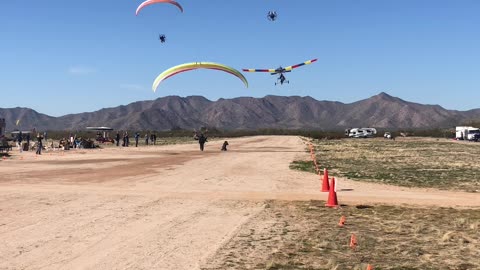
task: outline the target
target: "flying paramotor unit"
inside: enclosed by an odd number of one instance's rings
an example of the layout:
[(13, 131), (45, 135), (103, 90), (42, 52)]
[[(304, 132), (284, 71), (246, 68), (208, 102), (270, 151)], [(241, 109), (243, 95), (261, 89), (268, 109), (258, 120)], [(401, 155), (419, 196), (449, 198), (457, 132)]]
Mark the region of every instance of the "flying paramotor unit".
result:
[(273, 21), (275, 21), (276, 20), (278, 16), (276, 11), (269, 11), (267, 14), (267, 16), (268, 20)]
[(161, 43), (165, 43), (166, 41), (166, 36), (164, 34), (160, 34), (162, 35), (159, 35), (159, 39)]
[(279, 68), (275, 69), (243, 69), (244, 72), (267, 72), (273, 75), (279, 74), (279, 76), (275, 85), (279, 84), (281, 85), (286, 82), (286, 83), (290, 83), (289, 82), (283, 74), (287, 72), (291, 72), (292, 70), (301, 66), (306, 65), (313, 63), (317, 61), (317, 59), (313, 59), (296, 65), (289, 66), (284, 68), (280, 66)]
[(175, 66), (161, 73), (155, 80), (151, 89), (155, 92), (158, 87), (160, 83), (168, 78), (180, 73), (197, 69), (210, 69), (223, 71), (233, 75), (242, 80), (246, 87), (248, 88), (248, 82), (244, 76), (237, 70), (231, 67), (222, 64), (210, 62), (194, 62), (190, 63), (187, 63)]
[(149, 0), (145, 1), (138, 6), (136, 11), (136, 15), (138, 15), (141, 10), (145, 7), (153, 4), (160, 3), (168, 3), (176, 6), (181, 10), (179, 11), (183, 12), (183, 8), (178, 2), (171, 0)]

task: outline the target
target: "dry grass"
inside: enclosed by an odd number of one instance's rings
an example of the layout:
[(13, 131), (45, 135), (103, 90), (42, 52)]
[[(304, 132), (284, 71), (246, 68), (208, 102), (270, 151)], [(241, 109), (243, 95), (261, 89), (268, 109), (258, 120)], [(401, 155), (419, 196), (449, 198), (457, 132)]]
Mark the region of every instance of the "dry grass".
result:
[[(367, 264), (372, 264), (376, 270), (385, 269), (417, 269), (421, 270), (436, 269), (480, 269), (480, 234), (478, 230), (480, 219), (480, 210), (461, 210), (446, 208), (427, 209), (421, 208), (407, 208), (380, 205), (376, 206), (345, 206), (339, 209), (326, 208), (322, 201), (300, 202), (279, 202), (271, 201), (262, 213), (243, 226), (234, 238), (221, 249), (212, 260), (206, 263), (201, 269), (323, 269), (328, 270), (339, 269), (366, 269)], [(358, 247), (354, 251), (348, 246), (352, 232), (357, 236)], [(345, 227), (338, 227), (338, 221), (343, 214), (346, 218)]]
[[(473, 192), (480, 192), (480, 143), (459, 143), (454, 141), (443, 139), (415, 138), (400, 138), (395, 141), (380, 139), (352, 139), (321, 141), (313, 141), (316, 148), (317, 159), (321, 168), (325, 167), (339, 175), (350, 179), (413, 187), (433, 187), (443, 189), (455, 189)], [(297, 161), (292, 164), (292, 168), (313, 172), (312, 161)]]

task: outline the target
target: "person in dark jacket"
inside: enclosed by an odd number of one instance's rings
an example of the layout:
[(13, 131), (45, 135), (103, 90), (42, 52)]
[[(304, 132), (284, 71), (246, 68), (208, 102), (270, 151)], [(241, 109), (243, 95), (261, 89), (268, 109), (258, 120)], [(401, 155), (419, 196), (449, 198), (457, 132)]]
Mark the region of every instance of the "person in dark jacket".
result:
[(222, 146), (221, 151), (227, 151), (227, 146), (229, 145), (228, 142), (229, 141), (224, 141), (223, 145)]
[(30, 145), (30, 139), (31, 141), (30, 133), (27, 133), (26, 137), (27, 143), (27, 151), (29, 151)]
[(206, 136), (202, 133), (199, 137), (198, 140), (199, 140), (200, 148), (201, 151), (204, 151), (204, 146), (205, 142), (207, 142), (208, 141)]
[(119, 146), (120, 136), (119, 132), (117, 132), (116, 135), (115, 139), (116, 141), (116, 146), (118, 147)]
[(22, 143), (23, 139), (23, 135), (21, 131), (20, 130), (17, 136), (17, 140), (19, 148), (19, 151), (22, 152), (23, 150)]
[(138, 132), (136, 132), (134, 137), (135, 139), (135, 147), (138, 147), (138, 143), (140, 135)]
[(156, 145), (156, 137), (155, 133), (152, 133), (150, 136), (150, 140), (153, 145)]
[(43, 141), (42, 143), (43, 137), (39, 132), (37, 135), (37, 140), (38, 144), (37, 145), (37, 149), (36, 153), (37, 155), (41, 155), (41, 151), (43, 147)]

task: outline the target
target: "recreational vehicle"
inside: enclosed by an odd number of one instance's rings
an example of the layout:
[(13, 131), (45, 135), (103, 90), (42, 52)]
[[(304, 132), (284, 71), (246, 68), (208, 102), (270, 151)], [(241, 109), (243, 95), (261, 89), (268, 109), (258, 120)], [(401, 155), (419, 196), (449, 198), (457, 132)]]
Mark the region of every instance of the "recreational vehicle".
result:
[(354, 128), (350, 129), (347, 129), (345, 133), (348, 137), (353, 138), (368, 138), (373, 137), (375, 136), (377, 132), (375, 128)]

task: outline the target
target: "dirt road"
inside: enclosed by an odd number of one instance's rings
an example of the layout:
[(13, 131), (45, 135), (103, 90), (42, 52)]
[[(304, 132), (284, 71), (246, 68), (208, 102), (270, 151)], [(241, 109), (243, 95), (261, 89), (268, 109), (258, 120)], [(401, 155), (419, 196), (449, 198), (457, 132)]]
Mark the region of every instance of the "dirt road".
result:
[[(200, 152), (196, 144), (132, 148), (111, 148), (100, 150), (77, 150), (47, 153), (38, 158), (32, 153), (16, 153), (8, 160), (0, 162), (0, 240), (0, 269), (197, 269), (234, 235), (250, 219), (263, 210), (265, 200), (326, 200), (327, 193), (319, 193), (320, 184), (319, 177), (309, 173), (290, 170), (289, 165), (292, 160), (310, 158), (301, 138), (288, 136), (262, 136), (229, 140), (229, 152), (220, 152), (222, 141), (207, 143), (205, 152)], [(338, 196), (340, 203), (355, 204), (379, 203), (400, 204), (412, 204), (424, 206), (480, 207), (479, 194), (403, 188), (362, 183), (339, 179)]]

